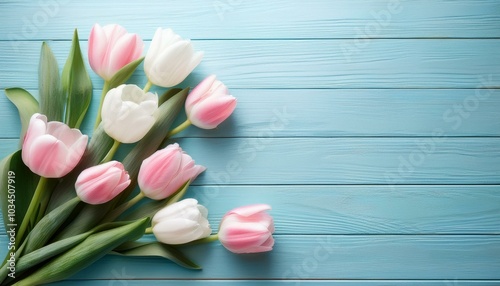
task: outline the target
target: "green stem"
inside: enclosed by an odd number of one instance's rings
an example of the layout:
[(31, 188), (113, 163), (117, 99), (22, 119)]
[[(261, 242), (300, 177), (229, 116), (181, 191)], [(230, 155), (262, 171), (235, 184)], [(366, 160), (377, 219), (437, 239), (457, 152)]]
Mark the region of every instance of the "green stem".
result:
[(206, 243), (210, 243), (218, 240), (219, 238), (218, 234), (214, 234), (204, 238), (200, 239), (190, 242), (186, 244), (184, 244), (185, 246), (194, 245), (202, 244)]
[(145, 197), (144, 193), (142, 192), (141, 192), (133, 198), (127, 202), (119, 206), (111, 212), (106, 220), (107, 221), (112, 221), (118, 217), (124, 212), (139, 202), (139, 201)]
[(30, 203), (27, 211), (26, 212), (20, 227), (16, 235), (16, 243), (22, 243), (25, 233), (28, 229), (28, 226), (34, 222), (36, 223), (36, 218), (38, 215), (34, 213), (38, 207), (40, 202), (40, 198), (45, 190), (46, 185), (50, 181), (44, 177), (40, 177), (38, 184)]
[(106, 156), (104, 157), (100, 163), (100, 164), (105, 163), (111, 161), (111, 160), (115, 154), (119, 147), (121, 143), (119, 141), (115, 140), (111, 148), (108, 152)]
[(145, 86), (143, 90), (145, 93), (149, 91), (153, 84), (148, 78), (148, 81)]
[(178, 126), (171, 130), (166, 136), (166, 137), (170, 137), (179, 133), (184, 130), (192, 124), (190, 120), (189, 119), (185, 119), (187, 120), (185, 121)]
[(153, 232), (152, 227), (148, 227), (147, 229), (146, 227), (145, 234), (152, 234)]
[(94, 130), (96, 130), (99, 125), (101, 121), (101, 111), (103, 104), (104, 99), (106, 95), (109, 90), (110, 86), (108, 81), (104, 81), (104, 84), (101, 95), (100, 103), (94, 127)]

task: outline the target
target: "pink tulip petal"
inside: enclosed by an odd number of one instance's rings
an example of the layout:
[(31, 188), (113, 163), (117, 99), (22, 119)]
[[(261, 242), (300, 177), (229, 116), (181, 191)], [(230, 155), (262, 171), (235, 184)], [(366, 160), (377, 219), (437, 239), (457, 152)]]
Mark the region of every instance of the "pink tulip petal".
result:
[(208, 91), (209, 91), (212, 85), (215, 81), (216, 80), (216, 76), (215, 75), (211, 75), (198, 84), (189, 94), (186, 100), (185, 105), (187, 111), (191, 109), (193, 105), (197, 104), (199, 102), (204, 98), (209, 95)]
[(261, 212), (268, 211), (266, 210), (271, 210), (271, 206), (266, 204), (252, 204), (254, 205), (250, 205), (237, 208), (232, 210), (225, 215), (234, 214), (236, 214), (241, 216), (248, 217)]
[(102, 77), (103, 64), (103, 59), (105, 58), (107, 50), (108, 42), (106, 34), (102, 27), (98, 24), (95, 24), (91, 31), (89, 38), (88, 49), (88, 54), (89, 62), (91, 67), (96, 73)]
[(216, 127), (230, 116), (233, 112), (236, 106), (237, 102), (235, 98), (231, 96), (222, 97), (212, 98), (203, 101), (196, 105), (191, 109), (191, 113), (189, 117), (192, 123), (197, 126), (206, 129), (212, 129)]
[(34, 140), (32, 145), (28, 151), (29, 155), (28, 159), (29, 163), (28, 165), (33, 172), (48, 178), (57, 178), (63, 176), (68, 173), (71, 169), (68, 169), (66, 162), (67, 149), (61, 141), (50, 135), (42, 135)]

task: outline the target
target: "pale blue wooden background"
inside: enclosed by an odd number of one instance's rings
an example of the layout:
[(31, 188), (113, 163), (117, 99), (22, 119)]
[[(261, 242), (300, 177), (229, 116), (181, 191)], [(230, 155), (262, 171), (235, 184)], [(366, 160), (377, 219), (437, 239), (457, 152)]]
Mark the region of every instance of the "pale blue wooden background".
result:
[[(187, 252), (205, 268), (202, 272), (185, 270), (161, 259), (129, 259), (107, 257), (61, 285), (154, 285), (164, 282), (171, 285), (254, 285), (258, 281), (274, 285), (500, 285), (500, 0), (444, 0), (404, 1), (376, 0), (252, 1), (230, 0), (149, 1), (148, 5), (135, 1), (69, 1), (65, 0), (15, 1), (1, 0), (0, 5), (0, 88), (19, 86), (36, 93), (39, 50), (42, 41), (48, 41), (61, 65), (67, 55), (73, 28), (79, 28), (82, 48), (86, 51), (88, 34), (95, 21), (101, 24), (118, 23), (143, 36), (148, 45), (157, 26), (171, 27), (184, 37), (192, 39), (197, 49), (206, 51), (204, 60), (183, 85), (193, 85), (211, 73), (217, 74), (239, 100), (238, 108), (230, 120), (211, 132), (189, 128), (178, 140), (185, 150), (208, 169), (189, 191), (208, 207), (214, 228), (226, 211), (239, 205), (260, 202), (272, 204), (276, 224), (276, 246), (273, 252), (261, 255), (235, 256), (216, 243), (206, 247), (192, 247)], [(16, 149), (20, 125), (14, 108), (2, 94), (0, 98), (0, 153), (2, 157)], [(97, 98), (103, 81), (91, 72)], [(132, 80), (141, 85), (146, 81), (139, 72)], [(94, 118), (97, 104), (94, 100), (89, 118)], [(90, 132), (91, 121), (84, 125), (84, 132)], [(6, 238), (2, 231), (0, 241), (3, 246)], [(6, 247), (0, 247), (0, 254), (6, 254)]]

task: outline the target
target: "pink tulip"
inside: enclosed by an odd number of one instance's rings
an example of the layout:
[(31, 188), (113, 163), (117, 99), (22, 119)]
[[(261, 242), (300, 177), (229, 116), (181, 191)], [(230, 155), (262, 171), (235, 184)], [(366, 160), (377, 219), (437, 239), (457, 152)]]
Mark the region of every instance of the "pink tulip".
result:
[(211, 129), (215, 128), (232, 114), (236, 106), (236, 98), (229, 94), (227, 87), (220, 81), (216, 79), (216, 75), (211, 75), (205, 79), (193, 89), (186, 99), (185, 106), (187, 116), (193, 125), (203, 129)]
[(41, 176), (49, 178), (59, 178), (64, 176), (74, 168), (80, 160), (84, 153), (88, 140), (88, 136), (84, 135), (77, 129), (70, 129), (66, 124), (55, 121), (47, 122), (47, 116), (36, 113), (31, 118), (24, 140), (22, 150), (22, 160), (31, 171)]
[(234, 253), (253, 253), (271, 251), (274, 244), (274, 240), (272, 234), (274, 231), (274, 225), (272, 217), (264, 211), (271, 209), (270, 205), (260, 204), (237, 208), (227, 213), (222, 219), (218, 235), (220, 241), (225, 248)]
[(131, 181), (129, 176), (122, 163), (115, 161), (111, 161), (106, 163), (88, 168), (81, 172), (76, 181), (75, 186), (78, 197), (84, 202), (95, 205), (105, 203), (114, 198), (129, 186)]
[(140, 58), (142, 54), (144, 46), (143, 42), (137, 34), (129, 33), (122, 26), (114, 24), (102, 27), (98, 24), (95, 24), (91, 31), (89, 38), (88, 56), (91, 68), (100, 76), (105, 80), (109, 80), (123, 67), (129, 63)]
[(190, 180), (194, 180), (198, 175), (207, 168), (200, 165), (196, 165), (193, 159), (181, 149), (179, 145), (176, 143), (170, 145), (163, 149), (159, 150), (143, 161), (138, 176), (138, 183), (141, 190), (145, 196), (155, 200), (161, 200), (173, 194), (185, 183)]

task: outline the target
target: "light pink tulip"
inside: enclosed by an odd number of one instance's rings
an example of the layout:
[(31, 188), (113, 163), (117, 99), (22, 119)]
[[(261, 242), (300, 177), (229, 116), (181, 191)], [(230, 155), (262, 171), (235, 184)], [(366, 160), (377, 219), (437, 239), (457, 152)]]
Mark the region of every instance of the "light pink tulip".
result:
[(229, 94), (227, 87), (220, 81), (216, 79), (216, 75), (211, 75), (205, 79), (193, 89), (186, 99), (185, 106), (187, 116), (193, 125), (203, 129), (212, 129), (216, 127), (230, 116), (236, 107), (236, 98)]
[(174, 193), (185, 183), (189, 180), (193, 180), (202, 172), (207, 168), (200, 165), (196, 165), (193, 159), (181, 149), (179, 145), (176, 143), (170, 145), (163, 149), (159, 150), (143, 161), (138, 176), (138, 184), (145, 196), (155, 200), (160, 200), (166, 198)]
[(111, 161), (106, 163), (88, 168), (81, 172), (76, 181), (75, 186), (78, 197), (84, 202), (95, 205), (106, 203), (114, 198), (129, 186), (131, 181), (128, 173), (124, 168), (122, 163), (115, 161)]
[(84, 153), (88, 140), (88, 136), (84, 135), (77, 129), (70, 129), (66, 124), (55, 121), (47, 122), (47, 116), (37, 113), (31, 117), (28, 129), (25, 136), (22, 149), (22, 161), (29, 167), (31, 171), (41, 176), (49, 178), (59, 178), (64, 176), (74, 168), (80, 160)]
[(102, 27), (98, 24), (95, 24), (91, 31), (89, 38), (88, 56), (91, 68), (100, 76), (104, 79), (107, 80), (111, 79), (120, 69), (129, 63), (140, 58), (142, 54), (144, 46), (143, 42), (137, 34), (129, 33), (122, 26), (114, 24)]
[(253, 253), (271, 251), (274, 244), (274, 240), (272, 234), (274, 231), (274, 225), (272, 217), (264, 211), (271, 209), (270, 205), (260, 204), (237, 208), (227, 213), (222, 219), (218, 235), (220, 241), (225, 248), (234, 253)]

